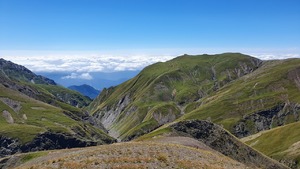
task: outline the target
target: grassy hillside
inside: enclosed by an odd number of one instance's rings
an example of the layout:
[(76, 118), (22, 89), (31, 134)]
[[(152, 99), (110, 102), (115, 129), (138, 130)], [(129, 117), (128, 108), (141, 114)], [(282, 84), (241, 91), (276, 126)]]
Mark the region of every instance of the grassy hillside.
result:
[(115, 142), (115, 140), (104, 132), (101, 124), (80, 108), (86, 105), (90, 102), (89, 98), (83, 96), (79, 93), (57, 85), (50, 79), (36, 75), (26, 68), (20, 65), (15, 64), (11, 62), (0, 59), (0, 146), (0, 157), (19, 152), (24, 152), (41, 150), (88, 146)]
[[(82, 141), (93, 142), (97, 144), (102, 144), (106, 142), (113, 142), (113, 139), (109, 137), (106, 133), (101, 130), (94, 127), (90, 124), (75, 120), (66, 115), (71, 114), (75, 112), (81, 112), (75, 108), (72, 113), (68, 109), (64, 109), (53, 106), (31, 98), (23, 94), (10, 89), (5, 88), (4, 86), (0, 85), (0, 110), (1, 114), (0, 119), (0, 135), (3, 139), (7, 138), (16, 140), (21, 145), (25, 145), (30, 143), (40, 135), (44, 133), (60, 133), (68, 137), (72, 137)], [(66, 103), (65, 108), (68, 106)]]
[(179, 117), (186, 113), (185, 106), (192, 102), (196, 102), (207, 96), (211, 95), (224, 86), (234, 80), (253, 71), (259, 67), (261, 61), (252, 57), (235, 53), (227, 53), (218, 55), (208, 55), (192, 56), (184, 55), (164, 63), (159, 63), (146, 67), (140, 74), (128, 81), (114, 88), (103, 91), (88, 108), (95, 117), (99, 118), (106, 128), (110, 130), (111, 134), (125, 140), (130, 139), (148, 132), (158, 127), (163, 124), (173, 121)]
[[(174, 122), (163, 128), (160, 128), (142, 136), (133, 141), (145, 141), (166, 142), (179, 143), (185, 145), (196, 147), (200, 146), (194, 142), (190, 139), (196, 140), (202, 143), (209, 148), (214, 150), (227, 156), (237, 161), (242, 163), (251, 168), (288, 168), (281, 164), (256, 151), (249, 147), (220, 126), (212, 123), (208, 121), (200, 120), (185, 120), (187, 121)], [(188, 140), (183, 140), (179, 137), (191, 138)]]
[(286, 169), (287, 167), (269, 158), (264, 156), (242, 143), (237, 139), (219, 126), (206, 121), (198, 121), (194, 120), (177, 123), (171, 126), (167, 136), (166, 135), (137, 142), (129, 142), (81, 149), (77, 149), (21, 154), (0, 159), (0, 167), (21, 168), (99, 168), (247, 168)]
[(227, 129), (239, 137), (243, 137), (257, 132), (293, 122), (299, 119), (300, 88), (298, 75), (300, 71), (300, 59), (286, 59), (288, 60), (271, 61), (267, 61), (258, 69), (252, 73), (242, 77), (218, 90), (212, 95), (206, 97), (195, 103), (190, 103), (187, 107), (186, 114), (179, 119), (179, 121), (185, 119), (209, 119), (216, 123), (221, 124)]
[(0, 83), (6, 87), (14, 90), (19, 91), (31, 97), (44, 102), (52, 104), (57, 101), (66, 103), (73, 106), (78, 107), (82, 107), (86, 106), (91, 102), (90, 98), (86, 97), (79, 93), (63, 87), (58, 85), (52, 80), (42, 76), (35, 74), (25, 67), (3, 59), (1, 57), (0, 62)]
[(293, 168), (300, 168), (300, 148), (299, 150), (300, 137), (299, 132), (300, 134), (300, 122), (296, 122), (283, 126), (279, 127), (266, 131), (261, 132), (251, 136), (243, 138), (242, 141), (261, 152), (279, 161), (280, 161)]

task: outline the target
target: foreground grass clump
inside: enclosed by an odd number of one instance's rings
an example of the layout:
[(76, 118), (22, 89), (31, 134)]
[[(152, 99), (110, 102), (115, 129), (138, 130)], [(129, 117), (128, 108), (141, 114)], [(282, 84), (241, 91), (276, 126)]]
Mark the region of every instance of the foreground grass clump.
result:
[(26, 162), (34, 159), (48, 154), (48, 152), (44, 151), (40, 151), (42, 152), (35, 152), (23, 154), (21, 157), (21, 162), (24, 163)]

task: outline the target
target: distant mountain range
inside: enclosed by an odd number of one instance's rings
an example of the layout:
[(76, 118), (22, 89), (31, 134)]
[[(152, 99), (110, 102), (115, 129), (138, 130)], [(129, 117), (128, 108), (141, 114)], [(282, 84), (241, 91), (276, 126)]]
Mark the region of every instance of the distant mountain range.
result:
[(96, 98), (100, 93), (100, 92), (101, 91), (97, 90), (91, 86), (90, 86), (86, 84), (82, 84), (84, 85), (77, 86), (75, 85), (67, 87), (70, 89), (78, 92), (85, 96), (87, 96), (92, 99)]

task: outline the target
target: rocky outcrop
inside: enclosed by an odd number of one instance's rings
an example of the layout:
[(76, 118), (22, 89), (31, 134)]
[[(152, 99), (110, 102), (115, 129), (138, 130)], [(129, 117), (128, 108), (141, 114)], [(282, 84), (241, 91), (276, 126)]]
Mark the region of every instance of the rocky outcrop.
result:
[(176, 135), (192, 137), (204, 143), (211, 148), (233, 159), (253, 168), (279, 169), (289, 168), (263, 155), (251, 148), (245, 145), (232, 135), (221, 127), (217, 125), (207, 121), (193, 120), (185, 121), (176, 123), (170, 126), (173, 131)]
[(118, 101), (118, 103), (110, 107), (107, 106), (101, 110), (96, 113), (95, 113), (94, 117), (100, 120), (100, 121), (106, 129), (109, 129), (113, 123), (117, 118), (120, 114), (131, 101), (130, 99), (130, 95), (128, 94), (127, 94)]
[(14, 154), (18, 152), (26, 152), (39, 151), (46, 150), (61, 149), (79, 147), (94, 146), (96, 145), (107, 144), (115, 142), (115, 140), (107, 139), (103, 139), (100, 141), (83, 140), (73, 135), (69, 135), (60, 133), (56, 133), (46, 132), (35, 137), (31, 142), (24, 144), (23, 144), (17, 139), (8, 138), (4, 136), (0, 136), (0, 158), (5, 156)]
[(13, 100), (8, 98), (0, 97), (0, 100), (5, 104), (15, 111), (17, 113), (19, 112), (22, 107), (20, 102), (18, 101)]
[(300, 109), (300, 105), (299, 105), (295, 103), (286, 103), (284, 104), (279, 104), (274, 107), (273, 108), (257, 112), (254, 113), (249, 115), (244, 116), (234, 127), (232, 133), (236, 136), (240, 138), (248, 136), (257, 133), (261, 131), (270, 129), (277, 126), (281, 126), (289, 123), (294, 122), (299, 120)]
[(12, 124), (14, 123), (14, 120), (10, 113), (6, 110), (5, 109), (2, 113), (2, 115), (7, 122), (7, 123)]

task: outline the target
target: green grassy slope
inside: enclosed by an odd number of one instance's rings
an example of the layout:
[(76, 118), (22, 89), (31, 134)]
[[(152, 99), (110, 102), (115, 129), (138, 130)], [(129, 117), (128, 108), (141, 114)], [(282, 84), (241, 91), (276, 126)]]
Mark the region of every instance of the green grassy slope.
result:
[[(101, 130), (94, 127), (90, 124), (75, 120), (66, 115), (69, 110), (56, 107), (31, 98), (23, 94), (10, 89), (5, 88), (4, 86), (0, 85), (0, 114), (1, 112), (0, 121), (0, 135), (3, 136), (14, 139), (18, 139), (20, 143), (25, 144), (30, 142), (41, 133), (49, 132), (54, 133), (61, 133), (73, 136), (75, 138), (92, 141), (102, 143), (101, 137), (107, 139), (111, 138), (105, 133)], [(9, 121), (7, 117), (3, 115), (3, 111), (8, 111), (12, 118), (13, 122)], [(76, 108), (72, 108), (74, 112), (80, 112), (80, 110)], [(65, 108), (68, 108), (67, 105), (65, 105)]]
[[(235, 137), (225, 129), (220, 126), (204, 120), (183, 120), (185, 121), (175, 122), (146, 134), (132, 141), (139, 141), (143, 142), (147, 141), (151, 142), (162, 141), (162, 142), (167, 141), (180, 142), (180, 137), (184, 137), (191, 138), (197, 140), (201, 142), (207, 146), (219, 152), (252, 168), (258, 167), (259, 168), (281, 168), (282, 164), (251, 148), (245, 144)], [(196, 145), (189, 141), (182, 142), (187, 145)]]
[[(222, 124), (225, 128), (234, 133), (237, 128), (237, 123), (242, 123), (247, 132), (246, 135), (255, 133), (265, 129), (270, 129), (267, 127), (273, 127), (290, 123), (298, 120), (299, 112), (300, 95), (299, 80), (298, 75), (300, 71), (300, 59), (287, 59), (289, 60), (271, 61), (265, 62), (262, 67), (261, 67), (252, 73), (240, 78), (217, 91), (214, 94), (204, 98), (197, 103), (192, 103), (187, 106), (190, 110), (185, 111), (188, 112), (178, 120), (189, 119), (211, 119), (214, 123)], [(280, 106), (277, 110), (276, 107)]]
[(114, 88), (102, 92), (88, 108), (94, 116), (100, 118), (104, 125), (122, 139), (129, 139), (150, 131), (163, 124), (174, 120), (185, 113), (184, 107), (191, 102), (196, 102), (202, 98), (210, 95), (228, 83), (236, 79), (257, 69), (261, 61), (252, 57), (236, 53), (227, 53), (218, 55), (209, 55), (191, 56), (185, 55), (164, 63), (157, 63), (147, 67), (135, 77), (128, 81)]
[[(300, 64), (300, 59), (286, 59), (288, 60), (267, 61), (259, 68), (253, 72), (234, 81), (221, 88), (211, 95), (203, 98), (197, 102), (193, 102), (187, 105), (185, 111), (187, 113), (175, 121), (183, 121), (187, 119), (208, 119), (223, 126), (231, 132), (238, 135), (236, 131), (238, 126), (249, 133), (246, 134), (251, 136), (245, 138), (245, 142), (249, 145), (267, 155), (286, 164), (287, 165), (294, 168), (299, 168), (299, 143), (300, 139), (299, 122), (300, 107), (299, 108), (300, 98), (300, 88), (299, 84)], [(170, 132), (169, 124), (167, 124), (140, 138), (141, 139), (147, 139), (161, 135), (164, 135)], [(262, 130), (267, 130), (257, 134), (251, 135)], [(267, 129), (277, 127), (271, 130)]]
[(250, 136), (242, 139), (245, 143), (263, 153), (271, 157), (288, 165), (293, 168), (300, 168), (300, 132), (300, 122), (296, 122), (283, 126), (279, 127)]
[(76, 92), (58, 85), (52, 80), (42, 76), (35, 74), (25, 67), (6, 60), (0, 58), (0, 79), (1, 77), (0, 83), (5, 85), (5, 86), (14, 90), (19, 91), (25, 94), (38, 100), (52, 104), (54, 100), (62, 102), (78, 107), (82, 107), (86, 106), (91, 102), (90, 98), (84, 96), (78, 92)]
[(96, 121), (80, 108), (88, 104), (91, 100), (87, 97), (82, 96), (80, 93), (67, 89), (61, 86), (56, 85), (54, 81), (41, 76), (36, 75), (26, 68), (20, 65), (15, 64), (11, 62), (0, 59), (0, 140), (1, 147), (0, 152), (0, 156), (22, 152), (50, 149), (73, 147), (102, 144), (116, 141), (103, 131), (103, 127)]

